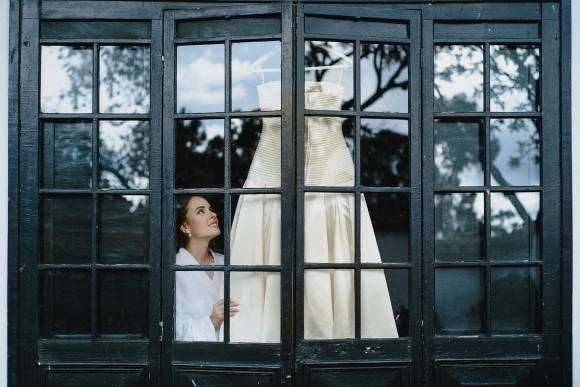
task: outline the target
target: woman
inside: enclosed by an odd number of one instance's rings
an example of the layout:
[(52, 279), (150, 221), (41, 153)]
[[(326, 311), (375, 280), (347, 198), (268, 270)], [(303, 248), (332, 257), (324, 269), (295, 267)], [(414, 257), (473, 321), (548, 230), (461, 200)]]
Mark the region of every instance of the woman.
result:
[[(176, 293), (175, 326), (177, 341), (223, 341), (224, 302), (223, 297), (223, 271), (176, 271), (175, 284)], [(209, 246), (211, 241), (220, 235), (219, 221), (216, 214), (207, 200), (199, 195), (180, 198), (177, 209), (176, 230), (176, 242), (178, 249), (176, 257), (176, 265), (223, 265), (223, 255), (212, 250)], [(230, 316), (235, 315), (239, 310), (239, 304), (230, 299)]]

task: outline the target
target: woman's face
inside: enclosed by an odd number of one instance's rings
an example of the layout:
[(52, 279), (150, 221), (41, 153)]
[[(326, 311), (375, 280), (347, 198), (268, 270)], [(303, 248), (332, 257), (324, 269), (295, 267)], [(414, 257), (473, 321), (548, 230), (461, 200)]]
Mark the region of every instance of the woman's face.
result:
[(186, 235), (191, 232), (191, 238), (204, 239), (208, 239), (210, 240), (220, 235), (219, 221), (216, 214), (209, 203), (205, 198), (198, 196), (192, 196), (188, 202), (185, 222), (181, 225), (181, 229)]

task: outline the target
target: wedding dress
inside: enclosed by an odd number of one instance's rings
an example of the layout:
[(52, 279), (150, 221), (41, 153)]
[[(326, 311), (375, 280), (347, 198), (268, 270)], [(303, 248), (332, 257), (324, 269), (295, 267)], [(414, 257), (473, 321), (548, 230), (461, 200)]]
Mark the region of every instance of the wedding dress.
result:
[[(353, 193), (306, 193), (304, 199), (304, 258), (306, 263), (352, 263), (354, 259), (354, 222), (355, 200)], [(304, 339), (333, 339), (354, 337), (354, 270), (315, 269), (304, 271)], [(230, 240), (231, 265), (280, 265), (280, 199), (277, 194), (241, 195), (235, 211)], [(240, 312), (231, 318), (230, 331), (231, 341), (254, 342), (280, 342), (280, 274), (257, 272), (251, 273), (231, 272), (237, 277), (231, 280), (231, 298), (240, 303)], [(354, 164), (342, 133), (341, 119), (337, 117), (307, 117), (305, 125), (305, 166), (304, 177), (306, 186), (354, 186)], [(365, 338), (392, 338), (398, 335), (383, 269), (361, 270), (361, 336)], [(280, 187), (280, 118), (265, 117), (258, 145), (244, 187), (249, 188)], [(339, 85), (326, 82), (306, 82), (305, 104), (307, 109), (324, 110), (340, 110), (343, 88)], [(381, 263), (381, 258), (364, 195), (361, 195), (361, 227), (360, 231), (361, 261), (367, 263)], [(280, 110), (280, 81), (273, 81), (257, 86), (261, 110)]]

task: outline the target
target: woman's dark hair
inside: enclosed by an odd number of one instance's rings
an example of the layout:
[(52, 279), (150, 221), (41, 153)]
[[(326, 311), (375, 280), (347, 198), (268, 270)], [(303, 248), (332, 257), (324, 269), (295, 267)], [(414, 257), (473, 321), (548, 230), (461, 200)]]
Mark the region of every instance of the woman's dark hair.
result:
[[(181, 247), (185, 248), (187, 244), (188, 238), (186, 234), (181, 231), (181, 225), (186, 221), (187, 213), (187, 206), (192, 197), (200, 195), (180, 195), (176, 197), (175, 210), (175, 243), (176, 253)], [(219, 244), (216, 240), (220, 238), (215, 238), (210, 242), (209, 246), (213, 251), (217, 251), (215, 247)], [(211, 202), (208, 198), (204, 198), (211, 203)]]

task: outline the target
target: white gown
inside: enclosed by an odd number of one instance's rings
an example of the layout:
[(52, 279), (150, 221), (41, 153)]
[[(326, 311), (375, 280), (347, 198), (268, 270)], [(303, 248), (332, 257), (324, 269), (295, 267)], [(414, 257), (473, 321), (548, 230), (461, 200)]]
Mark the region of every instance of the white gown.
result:
[[(223, 271), (213, 271), (213, 279), (210, 279), (204, 271), (175, 271), (176, 302), (175, 317), (175, 341), (223, 341), (223, 323), (219, 330), (215, 329), (209, 317), (216, 301), (223, 298)], [(185, 248), (180, 248), (176, 256), (176, 265), (198, 265), (197, 261)], [(223, 255), (210, 250), (214, 258), (214, 265), (223, 265)]]
[[(329, 263), (352, 263), (354, 259), (354, 219), (355, 203), (353, 194), (337, 193), (306, 193), (304, 200), (304, 262)], [(304, 339), (333, 339), (354, 337), (354, 274), (352, 270), (306, 270), (305, 275), (304, 298)], [(274, 195), (245, 195), (238, 201), (232, 225), (230, 250), (232, 264), (247, 265), (280, 264), (280, 200)], [(248, 273), (231, 282), (231, 298), (240, 303), (240, 312), (231, 319), (231, 341), (254, 342), (280, 342), (280, 278), (278, 273)], [(305, 185), (310, 186), (354, 186), (354, 164), (343, 135), (340, 118), (332, 117), (307, 117), (305, 128)], [(385, 276), (383, 270), (362, 270), (361, 275), (361, 336), (365, 338), (396, 338), (398, 335)], [(280, 187), (280, 119), (263, 117), (262, 133), (244, 187)], [(306, 82), (306, 109), (339, 110), (342, 98), (343, 87), (327, 82)], [(381, 263), (381, 258), (364, 195), (361, 195), (361, 261), (369, 263)], [(258, 87), (261, 110), (279, 110), (280, 81), (264, 83)]]

